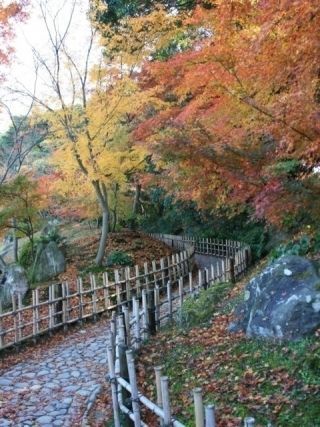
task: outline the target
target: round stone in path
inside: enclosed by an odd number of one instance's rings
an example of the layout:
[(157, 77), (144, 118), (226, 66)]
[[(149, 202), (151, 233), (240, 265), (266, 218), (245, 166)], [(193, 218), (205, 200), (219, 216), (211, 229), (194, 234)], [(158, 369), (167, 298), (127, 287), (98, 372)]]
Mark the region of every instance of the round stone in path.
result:
[(74, 427), (81, 426), (81, 420), (91, 402), (92, 397), (101, 386), (107, 387), (106, 380), (107, 369), (106, 360), (106, 341), (108, 326), (106, 321), (102, 321), (93, 325), (89, 325), (85, 332), (78, 331), (68, 337), (68, 340), (51, 348), (35, 352), (35, 356), (2, 371), (0, 375), (1, 402), (0, 415), (0, 427), (13, 427), (36, 426), (42, 427), (53, 426)]

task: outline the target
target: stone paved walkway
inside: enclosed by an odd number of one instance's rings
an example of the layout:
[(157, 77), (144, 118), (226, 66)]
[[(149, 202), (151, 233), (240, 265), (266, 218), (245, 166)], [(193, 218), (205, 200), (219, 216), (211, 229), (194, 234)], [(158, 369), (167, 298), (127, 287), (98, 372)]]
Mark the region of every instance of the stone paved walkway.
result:
[(106, 382), (105, 378), (107, 373), (106, 344), (107, 321), (87, 326), (86, 330), (77, 331), (62, 343), (43, 351), (38, 356), (37, 352), (28, 359), (4, 371), (0, 376), (0, 427), (11, 426), (17, 427), (30, 426), (55, 426), (73, 427), (82, 425), (81, 421), (90, 403)]

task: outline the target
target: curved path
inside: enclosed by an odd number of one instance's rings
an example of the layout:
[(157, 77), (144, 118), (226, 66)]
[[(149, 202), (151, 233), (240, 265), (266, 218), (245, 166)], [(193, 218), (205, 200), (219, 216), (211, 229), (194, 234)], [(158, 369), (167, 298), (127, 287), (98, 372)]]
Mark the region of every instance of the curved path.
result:
[(49, 349), (41, 350), (39, 355), (36, 346), (34, 354), (26, 360), (4, 371), (0, 376), (0, 426), (22, 426), (81, 426), (83, 418), (88, 408), (101, 388), (106, 382), (107, 367), (106, 350), (107, 321), (100, 321), (96, 324), (87, 325), (88, 329), (75, 332), (62, 343)]
[[(22, 354), (21, 361), (10, 368), (3, 368), (0, 372), (0, 427), (12, 426), (16, 427), (33, 426), (73, 427), (84, 426), (83, 420), (88, 409), (101, 389), (107, 385), (106, 378), (107, 368), (106, 340), (109, 320), (101, 320), (95, 324), (87, 324), (85, 329), (72, 331), (61, 343), (55, 344), (58, 334), (52, 341), (48, 340), (49, 348), (44, 348), (45, 342), (38, 346), (29, 348), (26, 356)], [(196, 262), (200, 268), (208, 267), (213, 263), (217, 263), (218, 259), (212, 256), (196, 255)]]

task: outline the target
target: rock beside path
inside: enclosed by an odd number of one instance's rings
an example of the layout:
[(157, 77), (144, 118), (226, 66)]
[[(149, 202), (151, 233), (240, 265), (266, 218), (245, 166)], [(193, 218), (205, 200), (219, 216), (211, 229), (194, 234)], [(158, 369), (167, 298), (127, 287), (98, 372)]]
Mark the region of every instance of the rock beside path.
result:
[(13, 295), (21, 295), (22, 299), (24, 297), (29, 287), (25, 271), (21, 266), (13, 264), (9, 266), (4, 267), (0, 267), (0, 300), (2, 303), (3, 307), (9, 306), (11, 304)]
[(298, 256), (284, 256), (274, 261), (260, 274), (251, 280), (245, 289), (245, 302), (237, 308), (236, 313), (238, 319), (236, 323), (231, 326), (230, 330), (243, 330), (248, 337), (253, 337), (294, 340), (310, 335), (320, 326), (320, 276), (317, 268), (312, 261)]

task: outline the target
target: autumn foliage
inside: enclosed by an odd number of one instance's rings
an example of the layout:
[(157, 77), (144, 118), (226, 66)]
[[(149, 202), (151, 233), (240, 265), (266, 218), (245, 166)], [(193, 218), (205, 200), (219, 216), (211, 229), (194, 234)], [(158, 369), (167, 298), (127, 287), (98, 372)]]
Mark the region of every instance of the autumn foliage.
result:
[[(320, 157), (320, 107), (320, 72), (318, 59), (320, 52), (320, 6), (317, 0), (295, 1), (229, 1), (222, 0), (212, 2), (212, 8), (198, 6), (183, 21), (185, 30), (196, 29), (204, 35), (193, 42), (192, 48), (172, 55), (167, 61), (146, 61), (140, 85), (145, 89), (153, 88), (165, 105), (150, 114), (151, 105), (133, 134), (136, 140), (147, 145), (156, 158), (166, 162), (166, 175), (170, 184), (174, 180), (177, 187), (174, 191), (178, 197), (195, 200), (201, 207), (212, 208), (226, 204), (235, 209), (247, 203), (254, 207), (257, 216), (266, 218), (271, 222), (282, 223), (288, 211), (297, 215), (305, 204), (317, 214), (318, 210), (314, 198), (319, 192), (318, 179), (314, 172)], [(289, 210), (283, 211), (283, 204)]]

